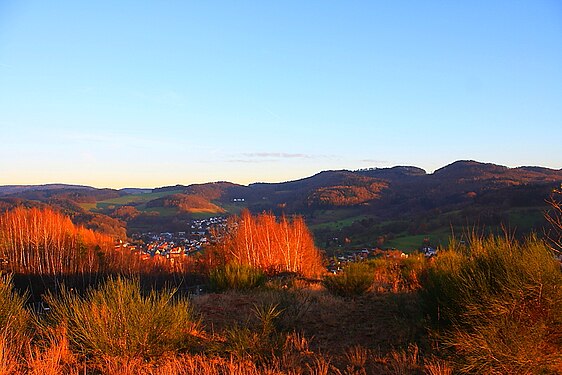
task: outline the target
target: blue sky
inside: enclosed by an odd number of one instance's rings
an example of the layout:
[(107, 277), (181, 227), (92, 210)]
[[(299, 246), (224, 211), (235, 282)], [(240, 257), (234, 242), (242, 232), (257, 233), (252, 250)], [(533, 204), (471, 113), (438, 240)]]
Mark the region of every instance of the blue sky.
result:
[(258, 181), (284, 181), (309, 176), (322, 170), (415, 165), (431, 171), (462, 158), (513, 166), (538, 165), (559, 169), (562, 165), (562, 3), (558, 1), (222, 1), (0, 1), (0, 184), (73, 183), (105, 187), (146, 187), (224, 180), (245, 184)]

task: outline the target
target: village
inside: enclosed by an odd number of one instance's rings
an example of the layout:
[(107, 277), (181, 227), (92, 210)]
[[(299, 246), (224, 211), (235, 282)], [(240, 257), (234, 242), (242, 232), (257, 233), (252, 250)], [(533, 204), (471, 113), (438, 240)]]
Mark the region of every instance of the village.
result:
[(168, 259), (191, 255), (201, 252), (205, 246), (209, 245), (214, 238), (213, 233), (219, 232), (227, 226), (227, 218), (222, 216), (218, 216), (205, 219), (192, 220), (186, 224), (186, 231), (172, 232), (163, 232), (159, 233), (151, 232), (147, 232), (132, 234), (130, 242), (120, 240), (115, 246), (116, 250), (128, 250), (132, 252), (138, 251), (141, 255), (142, 259), (148, 259), (156, 256), (160, 256)]
[[(217, 216), (204, 219), (197, 219), (187, 222), (185, 231), (173, 232), (146, 232), (133, 234), (130, 241), (119, 241), (115, 246), (115, 250), (126, 250), (139, 253), (142, 259), (147, 260), (154, 257), (160, 257), (171, 259), (187, 256), (192, 256), (202, 252), (205, 247), (216, 241), (216, 234), (227, 227), (227, 216)], [(408, 254), (396, 249), (363, 248), (361, 249), (349, 249), (336, 256), (328, 258), (326, 267), (330, 273), (340, 273), (347, 263), (376, 258), (407, 258)], [(434, 248), (427, 246), (419, 250), (427, 257), (433, 257), (437, 252)]]

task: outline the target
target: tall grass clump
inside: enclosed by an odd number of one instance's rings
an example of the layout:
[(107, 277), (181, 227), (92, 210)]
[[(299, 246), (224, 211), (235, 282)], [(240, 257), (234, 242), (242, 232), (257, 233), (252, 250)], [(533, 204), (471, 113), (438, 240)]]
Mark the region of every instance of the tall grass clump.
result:
[(47, 303), (51, 306), (50, 321), (67, 329), (69, 342), (75, 352), (91, 357), (102, 358), (113, 357), (154, 359), (168, 352), (189, 349), (194, 342), (192, 334), (197, 326), (193, 316), (191, 307), (187, 300), (174, 298), (174, 291), (164, 290), (157, 293), (153, 291), (146, 295), (142, 295), (138, 280), (130, 280), (119, 277), (109, 280), (98, 288), (88, 291), (84, 297), (80, 297), (70, 290), (63, 290), (59, 297), (51, 294), (46, 297)]
[(562, 365), (562, 285), (562, 275), (559, 262), (555, 260), (547, 245), (534, 237), (520, 243), (508, 237), (493, 236), (486, 238), (473, 237), (466, 246), (454, 246), (437, 257), (427, 273), (423, 293), (428, 311), (434, 322), (439, 343), (450, 350), (460, 373), (483, 373), (494, 374), (517, 373), (551, 373)]
[(388, 258), (384, 257), (370, 260), (366, 262), (371, 268), (374, 275), (374, 290), (380, 292), (400, 292), (416, 290), (420, 288), (420, 276), (424, 273), (427, 266), (427, 260), (422, 254), (414, 253), (405, 258)]
[(366, 263), (362, 262), (348, 264), (340, 274), (326, 276), (323, 280), (323, 283), (327, 290), (334, 294), (341, 296), (356, 296), (364, 294), (373, 286), (374, 274), (370, 266)]
[(27, 334), (31, 323), (31, 317), (28, 311), (24, 308), (26, 297), (16, 293), (13, 289), (11, 275), (0, 275), (0, 374), (13, 374), (18, 373), (28, 345), (29, 341)]
[(30, 322), (30, 313), (24, 308), (26, 297), (18, 294), (13, 290), (12, 279), (10, 275), (0, 274), (0, 331), (15, 334), (21, 333), (27, 329)]
[(401, 259), (400, 274), (401, 274), (402, 288), (406, 290), (416, 290), (421, 287), (421, 283), (420, 279), (422, 274), (424, 273), (427, 266), (427, 259), (423, 254), (415, 252), (417, 253), (410, 254), (407, 258)]
[(248, 265), (234, 263), (230, 263), (223, 266), (220, 266), (210, 270), (209, 274), (209, 278), (211, 289), (215, 291), (236, 290), (248, 290), (263, 285), (266, 279), (265, 274), (260, 270)]

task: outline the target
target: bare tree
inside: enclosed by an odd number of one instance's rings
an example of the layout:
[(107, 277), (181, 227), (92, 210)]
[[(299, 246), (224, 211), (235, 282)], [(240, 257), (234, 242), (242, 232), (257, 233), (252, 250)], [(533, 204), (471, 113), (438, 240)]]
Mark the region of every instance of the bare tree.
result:
[(315, 276), (323, 271), (321, 255), (315, 245), (311, 234), (302, 218), (297, 216), (290, 219), (283, 217), (277, 219), (272, 213), (264, 213), (253, 216), (246, 209), (239, 217), (231, 218), (226, 233), (221, 233), (221, 239), (216, 246), (214, 252), (209, 254), (209, 265), (213, 264), (220, 260), (248, 265), (271, 272), (295, 272), (307, 276)]

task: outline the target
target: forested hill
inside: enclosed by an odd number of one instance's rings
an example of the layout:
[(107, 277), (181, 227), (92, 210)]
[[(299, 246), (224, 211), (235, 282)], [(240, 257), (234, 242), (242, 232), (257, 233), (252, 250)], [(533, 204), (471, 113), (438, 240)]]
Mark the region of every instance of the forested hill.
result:
[(514, 224), (526, 231), (540, 226), (540, 212), (546, 208), (545, 201), (552, 189), (562, 183), (562, 171), (540, 167), (526, 167), (510, 168), (500, 165), (470, 161), (458, 161), (430, 173), (413, 166), (400, 166), (389, 168), (376, 168), (353, 171), (344, 170), (324, 171), (310, 177), (281, 183), (255, 183), (247, 186), (226, 182), (171, 186), (151, 189), (131, 188), (117, 190), (75, 185), (53, 184), (48, 185), (0, 186), (0, 211), (19, 205), (30, 206), (53, 206), (72, 216), (76, 222), (117, 236), (123, 236), (126, 228), (130, 232), (146, 230), (180, 230), (190, 218), (217, 215), (237, 214), (245, 207), (255, 212), (271, 211), (277, 214), (303, 214), (321, 240), (338, 232), (358, 237), (360, 242), (369, 233), (416, 234), (438, 230), (460, 223), (486, 225)]

